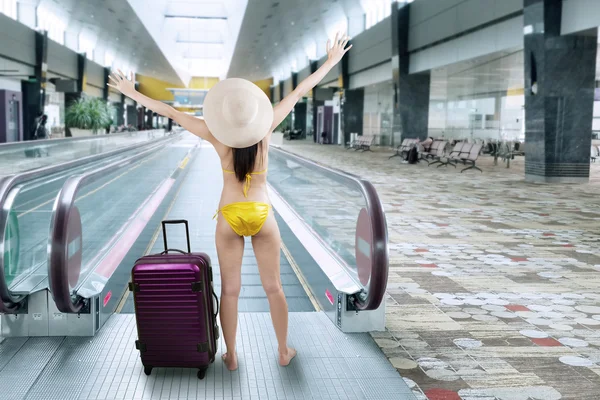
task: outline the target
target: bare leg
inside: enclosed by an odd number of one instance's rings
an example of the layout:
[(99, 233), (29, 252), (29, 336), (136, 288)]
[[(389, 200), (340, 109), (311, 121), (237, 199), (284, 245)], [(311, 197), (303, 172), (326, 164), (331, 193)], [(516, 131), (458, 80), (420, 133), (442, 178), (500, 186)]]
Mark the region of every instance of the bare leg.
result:
[(236, 370), (238, 366), (237, 357), (235, 350), (236, 342), (236, 335), (238, 319), (238, 303), (241, 287), (241, 267), (244, 248), (244, 239), (236, 234), (227, 223), (224, 218), (220, 217), (217, 223), (216, 236), (216, 242), (221, 278), (221, 292), (220, 317), (224, 340), (226, 345), (227, 351), (223, 356), (223, 360), (230, 371)]
[(280, 365), (287, 366), (296, 354), (295, 350), (287, 346), (288, 322), (288, 307), (282, 287), (280, 275), (280, 244), (281, 242), (280, 233), (274, 216), (270, 213), (260, 232), (256, 236), (252, 237), (252, 243), (257, 261), (262, 284), (267, 296), (269, 303), (271, 316), (278, 343), (279, 361)]

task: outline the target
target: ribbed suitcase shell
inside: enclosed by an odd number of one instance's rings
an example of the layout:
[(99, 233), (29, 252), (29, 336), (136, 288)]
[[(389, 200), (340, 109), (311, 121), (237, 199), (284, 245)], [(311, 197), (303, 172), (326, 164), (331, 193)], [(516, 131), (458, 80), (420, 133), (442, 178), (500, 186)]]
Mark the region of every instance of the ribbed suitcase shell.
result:
[(139, 341), (135, 345), (140, 351), (146, 374), (150, 374), (153, 367), (182, 367), (199, 368), (198, 378), (203, 378), (206, 370), (214, 360), (217, 349), (218, 327), (214, 310), (213, 296), (212, 273), (209, 256), (203, 253), (151, 255), (137, 260), (132, 271), (132, 282), (129, 287), (133, 292)]

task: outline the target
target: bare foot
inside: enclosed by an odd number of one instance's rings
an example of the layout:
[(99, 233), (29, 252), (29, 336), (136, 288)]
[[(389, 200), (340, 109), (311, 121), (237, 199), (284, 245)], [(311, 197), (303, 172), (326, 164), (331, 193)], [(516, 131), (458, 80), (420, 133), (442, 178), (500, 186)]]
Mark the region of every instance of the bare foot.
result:
[(230, 355), (226, 353), (222, 355), (222, 359), (224, 362), (229, 371), (233, 371), (237, 370), (238, 366), (238, 362), (237, 357), (234, 353), (234, 355)]
[(288, 347), (286, 352), (284, 353), (279, 352), (279, 364), (282, 366), (288, 366), (293, 358), (295, 357), (297, 353), (295, 349)]

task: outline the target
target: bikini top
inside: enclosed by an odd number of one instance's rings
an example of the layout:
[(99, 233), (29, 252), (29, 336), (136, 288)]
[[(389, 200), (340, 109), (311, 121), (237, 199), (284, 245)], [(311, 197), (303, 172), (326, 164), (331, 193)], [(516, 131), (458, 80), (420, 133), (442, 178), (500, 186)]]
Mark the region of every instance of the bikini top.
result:
[[(263, 174), (267, 172), (267, 168), (266, 170), (255, 172), (253, 172), (246, 174), (245, 178), (245, 182), (243, 190), (244, 195), (247, 199), (247, 194), (250, 187), (252, 176), (252, 175)], [(223, 169), (223, 172), (233, 174), (236, 172), (228, 170)]]

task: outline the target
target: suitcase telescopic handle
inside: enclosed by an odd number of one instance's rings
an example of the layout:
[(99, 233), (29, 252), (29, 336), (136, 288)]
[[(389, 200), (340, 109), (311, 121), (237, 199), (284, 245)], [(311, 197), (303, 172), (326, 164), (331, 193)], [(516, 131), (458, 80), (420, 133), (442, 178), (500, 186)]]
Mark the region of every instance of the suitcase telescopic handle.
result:
[(187, 250), (188, 253), (191, 253), (190, 237), (189, 232), (188, 222), (189, 221), (181, 219), (183, 220), (166, 220), (162, 221), (163, 239), (165, 252), (172, 251), (174, 250), (168, 248), (167, 239), (166, 225), (169, 224), (184, 224), (186, 232)]

